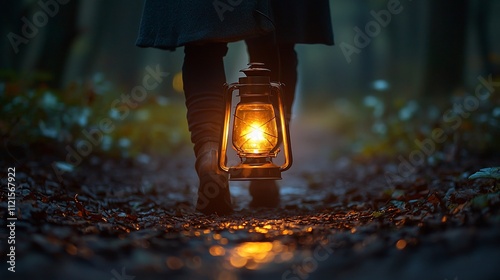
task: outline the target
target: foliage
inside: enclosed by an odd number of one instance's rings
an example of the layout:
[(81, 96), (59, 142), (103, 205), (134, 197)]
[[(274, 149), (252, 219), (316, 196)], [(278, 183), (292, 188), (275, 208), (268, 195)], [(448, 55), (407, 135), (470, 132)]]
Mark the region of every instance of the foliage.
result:
[[(397, 155), (407, 155), (413, 151), (421, 150), (426, 156), (428, 162), (437, 161), (447, 158), (455, 158), (465, 151), (472, 151), (480, 153), (499, 150), (498, 141), (500, 137), (500, 103), (491, 95), (489, 99), (480, 102), (476, 109), (468, 111), (460, 108), (470, 95), (450, 96), (446, 102), (440, 103), (432, 101), (398, 97), (394, 98), (398, 94), (391, 92), (377, 92), (366, 96), (361, 99), (341, 99), (333, 100), (330, 104), (318, 111), (324, 112), (322, 117), (335, 134), (342, 138), (351, 152), (365, 156), (382, 155), (392, 156)], [(433, 137), (433, 131), (443, 131), (440, 141), (436, 141)], [(426, 153), (421, 143), (430, 143), (431, 152)]]
[[(184, 105), (178, 101), (152, 93), (148, 95), (146, 99), (135, 106), (128, 106), (123, 103), (114, 103), (128, 90), (122, 90), (104, 79), (101, 75), (95, 75), (93, 80), (86, 84), (74, 83), (64, 89), (60, 90), (47, 87), (44, 83), (40, 83), (35, 86), (24, 86), (21, 81), (13, 79), (0, 83), (0, 97), (1, 107), (0, 134), (12, 144), (32, 145), (39, 143), (56, 144), (63, 147), (68, 145), (76, 150), (86, 141), (92, 144), (92, 151), (105, 152), (112, 155), (133, 156), (143, 153), (156, 153), (165, 154), (171, 152), (188, 141)], [(103, 130), (103, 120), (107, 125), (108, 130)], [(94, 135), (94, 143), (89, 134)]]
[(500, 180), (500, 167), (492, 167), (488, 168), (483, 168), (479, 171), (469, 176), (469, 179), (485, 178), (490, 179), (495, 179)]

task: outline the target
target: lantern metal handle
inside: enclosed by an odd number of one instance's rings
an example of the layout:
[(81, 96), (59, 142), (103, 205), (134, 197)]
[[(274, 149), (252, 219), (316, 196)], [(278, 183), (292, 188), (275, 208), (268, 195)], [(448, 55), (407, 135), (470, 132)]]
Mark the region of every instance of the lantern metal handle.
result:
[(232, 94), (234, 90), (238, 89), (239, 83), (234, 83), (229, 85), (224, 83), (224, 91), (223, 98), (225, 105), (225, 114), (222, 132), (221, 138), (220, 145), (219, 167), (222, 171), (229, 172), (229, 168), (227, 165), (227, 144), (229, 131), (229, 127), (231, 112), (232, 98)]
[(285, 111), (284, 103), (282, 98), (282, 94), (283, 90), (280, 83), (271, 83), (272, 90), (276, 92), (280, 117), (280, 121), (282, 133), (283, 141), (284, 154), (285, 162), (280, 167), (280, 171), (285, 171), (289, 169), (292, 165), (293, 161), (293, 157), (291, 149), (290, 136), (289, 130), (286, 126), (286, 121), (284, 109)]

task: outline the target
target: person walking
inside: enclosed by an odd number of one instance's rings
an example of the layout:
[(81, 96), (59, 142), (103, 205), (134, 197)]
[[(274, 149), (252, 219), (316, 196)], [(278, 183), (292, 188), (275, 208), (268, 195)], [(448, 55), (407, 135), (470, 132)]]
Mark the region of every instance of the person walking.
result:
[[(226, 81), (223, 60), (228, 50), (227, 43), (245, 40), (251, 62), (262, 62), (271, 70), (271, 80), (285, 84), (285, 108), (289, 122), (295, 93), (298, 59), (295, 50), (295, 44), (334, 44), (328, 0), (307, 1), (303, 0), (216, 0), (212, 1), (200, 0), (146, 0), (145, 2), (136, 45), (140, 47), (150, 47), (173, 51), (179, 47), (184, 47), (184, 61), (182, 71), (188, 125), (196, 159), (195, 167), (199, 180), (198, 196), (196, 210), (206, 214), (214, 214), (223, 215), (233, 213), (227, 174), (218, 168), (218, 158), (224, 115), (223, 85)], [(249, 189), (252, 196), (251, 207), (275, 207), (280, 203), (279, 190), (275, 181), (251, 181)]]

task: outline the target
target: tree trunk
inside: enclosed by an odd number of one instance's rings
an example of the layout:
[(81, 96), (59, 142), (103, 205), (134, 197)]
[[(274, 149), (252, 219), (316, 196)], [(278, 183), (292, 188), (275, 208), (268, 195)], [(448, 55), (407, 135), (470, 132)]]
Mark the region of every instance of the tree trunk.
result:
[(77, 35), (77, 25), (76, 21), (78, 13), (78, 1), (70, 1), (66, 4), (59, 7), (59, 13), (48, 21), (50, 22), (46, 25), (47, 31), (42, 50), (36, 64), (36, 70), (47, 74), (50, 78), (47, 82), (50, 86), (55, 87), (61, 86), (61, 82), (65, 65), (71, 49), (73, 42)]
[(491, 49), (490, 46), (489, 31), (489, 24), (490, 16), (489, 18), (490, 9), (491, 5), (490, 0), (483, 0), (485, 1), (480, 1), (477, 13), (475, 14), (474, 19), (476, 23), (476, 28), (478, 39), (479, 54), (483, 65), (483, 75), (488, 75), (493, 73), (493, 66), (491, 62), (489, 57)]
[(465, 57), (467, 10), (467, 0), (441, 0), (432, 2), (429, 7), (430, 9), (429, 34), (426, 71), (424, 77), (424, 89), (423, 96), (435, 99), (445, 99), (454, 91), (464, 86), (463, 80)]

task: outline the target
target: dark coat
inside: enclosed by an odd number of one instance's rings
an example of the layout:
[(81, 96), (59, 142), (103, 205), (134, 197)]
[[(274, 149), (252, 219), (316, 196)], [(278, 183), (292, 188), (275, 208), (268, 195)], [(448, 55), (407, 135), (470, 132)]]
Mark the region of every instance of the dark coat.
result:
[(331, 24), (329, 4), (329, 0), (190, 0), (146, 0), (140, 27), (139, 35), (136, 44), (141, 47), (152, 47), (166, 49), (172, 49), (190, 43), (217, 42), (231, 42), (267, 34), (276, 29), (277, 42), (316, 44), (314, 43), (333, 45), (333, 34)]

